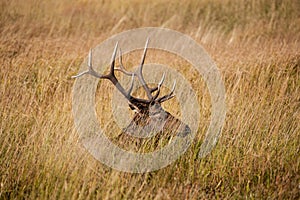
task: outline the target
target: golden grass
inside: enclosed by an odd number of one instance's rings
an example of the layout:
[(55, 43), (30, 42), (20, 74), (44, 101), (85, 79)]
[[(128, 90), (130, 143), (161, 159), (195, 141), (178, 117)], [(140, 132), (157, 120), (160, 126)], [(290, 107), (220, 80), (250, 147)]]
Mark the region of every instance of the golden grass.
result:
[[(237, 0), (169, 1), (140, 1), (134, 0), (124, 1), (23, 1), (0, 1), (0, 93), (0, 135), (0, 199), (26, 198), (35, 199), (206, 199), (216, 198), (223, 199), (257, 199), (261, 198), (278, 199), (297, 199), (300, 195), (300, 73), (300, 5), (298, 1), (291, 0), (281, 1), (263, 0), (241, 1)], [(200, 144), (198, 139), (183, 156), (173, 164), (156, 172), (141, 174), (132, 174), (115, 171), (96, 161), (81, 145), (73, 123), (71, 101), (71, 93), (74, 80), (69, 78), (76, 73), (88, 50), (113, 34), (133, 28), (148, 26), (160, 26), (174, 29), (190, 35), (206, 49), (216, 62), (222, 74), (226, 87), (228, 109), (224, 130), (216, 147), (208, 157), (201, 159), (196, 159)], [(191, 81), (194, 75), (190, 71)], [(199, 134), (204, 131), (200, 127)]]

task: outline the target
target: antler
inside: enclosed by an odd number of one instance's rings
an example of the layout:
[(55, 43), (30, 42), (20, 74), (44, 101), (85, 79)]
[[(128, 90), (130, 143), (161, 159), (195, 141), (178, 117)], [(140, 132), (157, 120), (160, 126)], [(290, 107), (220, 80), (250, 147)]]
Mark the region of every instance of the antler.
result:
[[(142, 72), (147, 50), (149, 39), (147, 39), (142, 57), (140, 64), (138, 68), (135, 72), (128, 72), (124, 67), (122, 61), (122, 53), (120, 48), (119, 53), (120, 54), (119, 59), (120, 67), (115, 68), (115, 60), (118, 46), (118, 42), (116, 43), (113, 54), (112, 54), (110, 70), (109, 74), (105, 75), (100, 74), (95, 71), (92, 66), (92, 50), (90, 50), (88, 58), (88, 70), (87, 70), (76, 75), (71, 78), (77, 78), (82, 76), (86, 74), (89, 74), (97, 78), (102, 79), (106, 79), (110, 80), (128, 101), (135, 106), (139, 108), (144, 107), (143, 103), (144, 104), (148, 105), (152, 102), (156, 102), (161, 103), (174, 97), (174, 92), (176, 84), (176, 80), (170, 93), (162, 97), (158, 98), (159, 94), (160, 94), (160, 90), (165, 78), (165, 74), (163, 74), (162, 78), (157, 87), (153, 88), (149, 88), (149, 87), (145, 81), (144, 77)], [(136, 76), (142, 85), (147, 94), (148, 100), (137, 98), (130, 95), (133, 89), (134, 83), (134, 76)], [(114, 73), (115, 70), (123, 72), (124, 74), (132, 77), (130, 87), (127, 92), (120, 84)], [(157, 91), (153, 97), (152, 93), (156, 91)]]
[[(149, 88), (149, 87), (145, 81), (142, 72), (144, 63), (147, 51), (149, 40), (149, 38), (148, 38), (145, 45), (144, 50), (142, 57), (141, 62), (138, 68), (135, 72), (128, 72), (125, 68), (122, 61), (122, 53), (120, 48), (119, 53), (119, 61), (120, 67), (118, 68), (114, 68), (119, 71), (120, 71), (129, 76), (137, 76), (138, 80), (141, 82), (143, 87), (146, 92), (149, 102), (157, 101), (160, 103), (161, 103), (174, 97), (176, 95), (173, 95), (175, 89), (176, 83), (176, 81), (174, 81), (174, 83), (173, 88), (169, 94), (157, 99), (160, 93), (160, 89), (164, 81), (165, 77), (165, 72), (162, 77), (162, 78), (157, 87), (153, 88)], [(154, 97), (152, 94), (154, 92), (157, 91)]]
[(115, 60), (118, 43), (116, 43), (113, 54), (112, 54), (110, 70), (109, 74), (107, 75), (98, 74), (93, 68), (92, 65), (92, 50), (90, 50), (88, 60), (88, 70), (81, 73), (71, 77), (73, 78), (77, 78), (82, 76), (86, 74), (89, 74), (97, 78), (110, 80), (123, 95), (126, 99), (132, 103), (138, 102), (143, 103), (149, 103), (146, 100), (137, 98), (131, 96), (131, 93), (133, 89), (134, 83), (134, 75), (132, 75), (131, 85), (128, 91), (125, 90), (121, 85), (116, 77), (114, 73)]

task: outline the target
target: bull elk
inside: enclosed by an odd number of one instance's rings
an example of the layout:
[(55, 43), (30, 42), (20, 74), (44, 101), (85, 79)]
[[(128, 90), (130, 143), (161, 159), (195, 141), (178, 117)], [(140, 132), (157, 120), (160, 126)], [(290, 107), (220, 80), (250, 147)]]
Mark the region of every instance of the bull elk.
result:
[[(173, 116), (162, 108), (161, 104), (166, 101), (174, 97), (174, 93), (176, 84), (174, 80), (174, 84), (169, 94), (159, 97), (161, 88), (165, 78), (165, 74), (164, 73), (161, 80), (156, 87), (152, 88), (149, 87), (144, 78), (142, 73), (149, 40), (147, 39), (140, 64), (136, 71), (132, 72), (127, 71), (124, 66), (122, 60), (122, 54), (120, 49), (119, 52), (119, 67), (115, 67), (116, 57), (118, 47), (118, 43), (116, 43), (111, 59), (110, 72), (106, 75), (99, 74), (92, 68), (92, 50), (90, 50), (88, 58), (88, 70), (71, 77), (73, 78), (77, 78), (82, 76), (88, 74), (100, 79), (107, 79), (113, 83), (113, 84), (123, 96), (127, 99), (130, 109), (135, 111), (133, 118), (129, 125), (123, 129), (121, 137), (129, 138), (128, 134), (136, 137), (140, 139), (148, 138), (156, 134), (158, 138), (166, 136), (170, 139), (174, 135), (181, 137), (185, 137), (192, 132), (189, 126)], [(133, 89), (135, 76), (138, 79), (146, 93), (147, 99), (138, 98), (131, 95)], [(131, 77), (131, 84), (129, 89), (125, 90), (121, 85), (115, 75), (115, 71), (119, 71), (126, 75)]]

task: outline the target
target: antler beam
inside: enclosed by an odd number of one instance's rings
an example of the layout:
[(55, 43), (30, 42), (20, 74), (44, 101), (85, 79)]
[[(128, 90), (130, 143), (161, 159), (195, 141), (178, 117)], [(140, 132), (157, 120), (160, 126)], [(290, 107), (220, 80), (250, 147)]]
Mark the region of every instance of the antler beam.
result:
[[(137, 107), (143, 107), (148, 105), (154, 102), (161, 103), (170, 99), (175, 96), (174, 92), (176, 84), (176, 80), (170, 93), (159, 98), (157, 97), (159, 96), (161, 87), (165, 79), (165, 72), (163, 75), (161, 80), (155, 88), (149, 88), (144, 78), (142, 73), (148, 47), (149, 39), (147, 39), (144, 49), (140, 64), (138, 68), (135, 72), (128, 72), (125, 68), (122, 61), (122, 53), (120, 48), (119, 51), (119, 61), (120, 67), (115, 68), (116, 57), (118, 46), (118, 41), (116, 44), (112, 55), (110, 69), (109, 74), (105, 75), (100, 74), (96, 72), (93, 68), (92, 63), (92, 50), (90, 50), (88, 58), (88, 70), (87, 70), (76, 75), (71, 78), (77, 78), (82, 76), (86, 74), (89, 74), (97, 78), (102, 79), (107, 79), (111, 81), (115, 86), (129, 102)], [(136, 76), (146, 92), (148, 99), (149, 100), (137, 98), (130, 95), (133, 89), (134, 83), (134, 77)], [(121, 86), (118, 80), (115, 75), (115, 70), (122, 72), (126, 75), (131, 76), (131, 84), (129, 90), (127, 91)], [(156, 91), (157, 91), (153, 97), (152, 93)]]

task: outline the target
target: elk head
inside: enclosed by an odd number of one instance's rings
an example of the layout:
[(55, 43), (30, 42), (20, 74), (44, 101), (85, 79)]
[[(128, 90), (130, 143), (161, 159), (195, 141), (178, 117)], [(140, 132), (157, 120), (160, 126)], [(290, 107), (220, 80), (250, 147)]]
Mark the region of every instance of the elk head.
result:
[[(136, 112), (131, 123), (127, 127), (123, 129), (123, 132), (133, 135), (140, 138), (146, 138), (152, 136), (158, 132), (162, 133), (172, 131), (170, 130), (175, 130), (177, 136), (184, 137), (191, 132), (190, 128), (185, 124), (171, 115), (171, 114), (163, 109), (161, 105), (164, 102), (174, 97), (174, 92), (176, 84), (176, 81), (175, 81), (172, 89), (169, 94), (159, 97), (161, 88), (165, 78), (165, 74), (164, 73), (161, 80), (156, 87), (150, 88), (144, 79), (142, 71), (147, 51), (147, 48), (149, 40), (147, 40), (145, 46), (141, 61), (139, 66), (136, 71), (132, 72), (128, 72), (125, 68), (122, 62), (122, 54), (120, 49), (119, 52), (119, 67), (115, 67), (116, 56), (118, 47), (118, 43), (116, 43), (112, 56), (109, 74), (105, 75), (100, 74), (95, 71), (92, 66), (92, 52), (90, 49), (88, 60), (88, 70), (81, 73), (72, 78), (77, 78), (82, 76), (88, 74), (100, 79), (106, 79), (110, 80), (119, 91), (127, 100), (130, 108)], [(147, 99), (143, 99), (135, 97), (131, 95), (133, 89), (135, 76), (141, 84), (147, 95)], [(126, 75), (131, 76), (131, 85), (129, 89), (125, 90), (121, 85), (115, 75), (115, 70), (123, 73)]]

